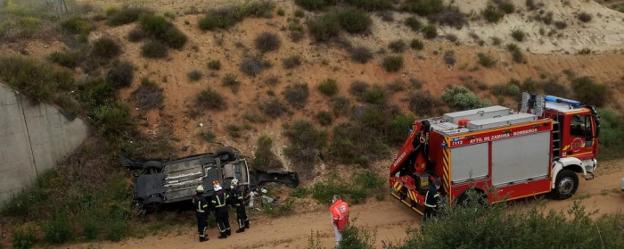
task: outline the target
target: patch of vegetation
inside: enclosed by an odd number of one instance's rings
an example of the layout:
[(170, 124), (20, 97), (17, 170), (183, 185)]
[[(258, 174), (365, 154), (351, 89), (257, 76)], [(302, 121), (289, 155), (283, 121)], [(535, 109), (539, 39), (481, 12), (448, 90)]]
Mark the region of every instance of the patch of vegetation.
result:
[(44, 236), (44, 240), (49, 243), (54, 244), (58, 244), (63, 243), (68, 241), (72, 235), (71, 227), (67, 219), (67, 215), (59, 214), (51, 220), (44, 224), (43, 228)]
[(203, 76), (202, 72), (198, 70), (195, 69), (187, 73), (187, 78), (191, 81), (196, 81), (200, 80)]
[(227, 106), (225, 99), (216, 91), (210, 88), (204, 90), (199, 93), (196, 99), (196, 105), (198, 109), (205, 109), (219, 111), (226, 110)]
[(119, 102), (114, 102), (111, 104), (96, 107), (92, 114), (90, 115), (93, 119), (93, 122), (97, 125), (99, 133), (111, 140), (118, 140), (127, 137), (128, 133), (134, 130), (135, 124), (133, 120), (128, 107), (126, 104)]
[(312, 19), (307, 22), (308, 29), (313, 38), (318, 42), (325, 42), (339, 35), (341, 28), (340, 21), (336, 15), (332, 13), (329, 13)]
[(284, 114), (287, 110), (285, 106), (276, 98), (272, 98), (263, 102), (259, 105), (260, 110), (267, 116), (273, 118), (277, 118)]
[(324, 111), (320, 111), (316, 116), (317, 119), (320, 125), (324, 126), (328, 126), (332, 124), (333, 120), (333, 116), (330, 112)]
[(65, 67), (69, 68), (73, 68), (77, 67), (80, 63), (81, 59), (82, 59), (79, 53), (74, 52), (70, 51), (65, 51), (63, 52), (54, 52), (49, 55), (48, 58), (50, 61)]
[(167, 45), (168, 47), (176, 49), (181, 49), (186, 43), (188, 39), (186, 35), (179, 30), (171, 23), (161, 16), (151, 15), (145, 15), (140, 18), (140, 26), (143, 31), (144, 32), (153, 38)]
[(406, 18), (404, 22), (404, 24), (410, 28), (412, 30), (416, 32), (420, 31), (421, 27), (422, 29), (422, 23), (415, 17), (411, 16), (407, 18)]
[(142, 41), (145, 37), (146, 39), (147, 35), (143, 30), (139, 28), (134, 28), (136, 29), (133, 29), (129, 32), (127, 37), (130, 42), (137, 42)]
[(367, 170), (359, 172), (349, 181), (340, 180), (337, 175), (330, 176), (328, 180), (318, 182), (311, 186), (310, 192), (312, 193), (312, 197), (322, 204), (330, 204), (334, 193), (339, 195), (351, 204), (357, 204), (362, 203), (369, 197), (383, 198), (380, 196), (384, 195), (385, 181), (380, 177), (371, 171)]
[(370, 104), (377, 105), (381, 105), (385, 104), (387, 99), (387, 95), (384, 89), (378, 85), (374, 85), (374, 86), (367, 89), (363, 92), (360, 98), (363, 101)]
[(339, 89), (338, 90), (338, 86), (336, 80), (332, 79), (326, 79), (318, 85), (317, 89), (324, 95), (330, 97), (331, 97), (337, 94)]
[(71, 34), (77, 35), (81, 35), (86, 37), (90, 32), (94, 30), (94, 26), (87, 20), (83, 18), (78, 16), (74, 16), (61, 22), (61, 26), (63, 30)]
[(213, 59), (208, 62), (208, 67), (209, 69), (217, 71), (221, 69), (221, 62), (219, 60)]
[(240, 71), (244, 73), (249, 76), (254, 77), (258, 75), (263, 71), (264, 67), (263, 62), (259, 59), (255, 57), (245, 57), (239, 67)]
[(515, 44), (508, 44), (507, 46), (507, 50), (511, 53), (513, 61), (517, 63), (525, 63), (526, 61), (526, 60), (522, 52), (519, 47)]
[(591, 21), (592, 19), (592, 15), (586, 12), (582, 12), (578, 14), (577, 17), (580, 21), (586, 23)]
[(106, 78), (108, 83), (112, 86), (117, 89), (130, 86), (134, 78), (134, 68), (132, 64), (128, 62), (115, 62), (111, 68), (108, 72)]
[(93, 42), (91, 53), (91, 54), (96, 57), (104, 59), (111, 59), (116, 57), (120, 55), (121, 53), (121, 49), (119, 45), (112, 39), (107, 37), (103, 37)]
[(488, 23), (496, 23), (498, 22), (504, 17), (505, 13), (497, 8), (497, 7), (491, 4), (488, 4), (486, 8), (482, 11), (482, 15)]
[(163, 89), (154, 82), (147, 79), (143, 79), (140, 85), (136, 90), (132, 92), (131, 97), (132, 101), (136, 104), (139, 109), (143, 111), (148, 111), (157, 108), (161, 107), (164, 99), (163, 93)]
[(479, 64), (487, 68), (490, 68), (496, 65), (496, 60), (489, 56), (489, 55), (482, 53), (478, 53), (477, 55)]
[(416, 114), (420, 116), (425, 116), (433, 114), (435, 109), (436, 105), (439, 101), (435, 99), (428, 91), (416, 91), (410, 95), (409, 100), (409, 110)]
[(349, 33), (355, 34), (358, 33), (362, 33), (368, 31), (369, 27), (372, 22), (367, 12), (356, 9), (348, 8), (341, 10), (336, 13), (338, 21), (343, 29)]
[(599, 138), (601, 146), (599, 156), (602, 159), (608, 159), (621, 158), (622, 156), (621, 152), (624, 148), (624, 118), (622, 115), (611, 109), (600, 109), (599, 112), (601, 119), (600, 137)]
[(403, 65), (403, 57), (399, 55), (390, 55), (383, 58), (382, 65), (384, 69), (388, 72), (397, 72), (402, 69)]
[(501, 85), (496, 85), (491, 88), (490, 87), (490, 92), (495, 95), (498, 96), (503, 96), (516, 97), (520, 96), (521, 91), (520, 87), (516, 81), (511, 80), (511, 81), (505, 84)]
[(444, 4), (442, 0), (407, 0), (402, 2), (401, 8), (406, 11), (410, 12), (415, 13), (421, 16), (427, 16), (438, 13), (444, 9)]
[(294, 55), (283, 59), (282, 62), (283, 67), (286, 69), (292, 69), (297, 67), (301, 65), (302, 63), (301, 57), (298, 55)]
[(594, 80), (586, 76), (573, 79), (571, 82), (572, 89), (574, 93), (574, 97), (578, 100), (585, 104), (595, 105), (600, 107), (607, 101), (609, 96), (606, 85), (596, 83)]
[(206, 132), (201, 132), (200, 135), (203, 140), (208, 143), (211, 143), (215, 141), (216, 137), (216, 136), (213, 132), (209, 131), (204, 131)]
[(332, 6), (336, 4), (336, 0), (295, 0), (295, 3), (299, 6), (307, 10), (312, 11), (322, 10), (330, 6)]
[(230, 137), (236, 139), (242, 137), (243, 127), (237, 125), (231, 124), (225, 126), (226, 131)]
[(425, 38), (429, 39), (433, 39), (437, 37), (438, 35), (436, 26), (432, 24), (430, 24), (422, 28), (421, 32), (422, 32)]
[(36, 233), (35, 229), (31, 226), (28, 226), (24, 225), (19, 227), (13, 231), (12, 242), (12, 244), (13, 248), (18, 249), (28, 249), (32, 247), (37, 241)]
[(146, 9), (134, 7), (125, 7), (121, 9), (114, 9), (108, 12), (107, 19), (107, 24), (110, 26), (119, 26), (131, 23), (137, 21), (143, 15), (151, 13)]
[(456, 7), (448, 7), (439, 12), (428, 17), (432, 21), (437, 23), (440, 25), (448, 26), (460, 29), (464, 26), (467, 22), (466, 16)]
[(391, 9), (393, 4), (392, 0), (345, 0), (346, 3), (355, 7), (363, 9), (369, 11), (375, 11)]
[(283, 94), (287, 102), (296, 108), (303, 108), (305, 105), (308, 99), (309, 95), (308, 85), (305, 83), (297, 83), (289, 85), (288, 84), (284, 90)]
[(236, 75), (228, 73), (223, 77), (222, 82), (223, 86), (230, 88), (233, 93), (237, 93), (239, 91), (241, 83), (237, 78)]
[(462, 110), (478, 108), (483, 106), (483, 104), (480, 100), (480, 98), (476, 96), (473, 92), (466, 88), (462, 86), (453, 86), (448, 88), (443, 92), (442, 99), (446, 104), (453, 108), (457, 110)]
[(351, 108), (351, 104), (349, 100), (345, 97), (341, 96), (336, 96), (331, 99), (331, 105), (332, 111), (335, 116), (342, 116), (346, 115), (350, 112)]
[(313, 167), (318, 161), (323, 150), (327, 143), (328, 136), (326, 132), (315, 128), (310, 122), (301, 120), (284, 126), (284, 136), (288, 139), (289, 143), (284, 150), (284, 154), (296, 165), (302, 170), (309, 172), (313, 171)]
[(352, 225), (348, 225), (342, 233), (343, 237), (339, 244), (339, 248), (352, 249), (371, 249), (375, 248), (375, 239), (373, 234), (367, 230)]
[(349, 89), (349, 93), (354, 96), (358, 98), (362, 98), (362, 97), (366, 91), (370, 88), (370, 86), (367, 82), (361, 81), (357, 81), (357, 80), (352, 82)]
[(405, 42), (404, 41), (399, 39), (399, 40), (392, 41), (388, 46), (388, 47), (392, 52), (396, 53), (400, 53), (404, 52), (407, 46)]
[(247, 17), (262, 17), (266, 18), (271, 17), (275, 5), (269, 1), (250, 1), (237, 6), (210, 10), (204, 17), (199, 20), (199, 28), (205, 31), (211, 31), (219, 29), (227, 29), (242, 21)]
[(366, 47), (360, 46), (352, 48), (348, 49), (350, 56), (350, 58), (354, 61), (363, 64), (367, 63), (369, 60), (373, 58), (373, 55), (370, 49)]
[(410, 43), (410, 47), (415, 50), (420, 50), (424, 49), (424, 44), (421, 40), (417, 39), (413, 39)]
[(153, 59), (165, 58), (168, 54), (168, 46), (165, 44), (159, 41), (155, 40), (151, 40), (147, 42), (141, 47), (141, 52), (143, 57)]
[(58, 69), (49, 64), (40, 62), (36, 60), (23, 57), (0, 57), (0, 80), (6, 83), (31, 99), (35, 101), (48, 102), (55, 101), (60, 92), (69, 90), (73, 88), (74, 82), (70, 71)]
[(282, 169), (283, 165), (279, 158), (275, 154), (272, 150), (273, 142), (270, 136), (265, 135), (261, 135), (263, 136), (258, 137), (256, 144), (256, 149), (254, 153), (253, 168), (262, 170), (275, 169)]
[(517, 29), (516, 29), (511, 32), (511, 34), (512, 38), (519, 42), (521, 42), (525, 40), (525, 35), (524, 31)]
[(513, 13), (515, 10), (515, 6), (511, 1), (507, 1), (506, 0), (502, 1), (498, 1), (496, 2), (500, 10), (502, 10), (504, 13), (509, 14)]
[(263, 53), (274, 51), (280, 48), (281, 44), (281, 40), (280, 39), (276, 34), (269, 32), (262, 32), (256, 37), (254, 42), (255, 42), (256, 49)]

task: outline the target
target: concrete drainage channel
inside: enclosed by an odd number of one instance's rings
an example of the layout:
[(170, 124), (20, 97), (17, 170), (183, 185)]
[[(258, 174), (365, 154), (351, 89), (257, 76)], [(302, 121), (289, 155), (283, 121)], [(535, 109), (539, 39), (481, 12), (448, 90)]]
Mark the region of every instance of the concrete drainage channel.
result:
[(88, 137), (88, 125), (82, 120), (77, 118), (70, 120), (55, 107), (47, 104), (34, 104), (25, 97), (0, 82), (0, 174), (3, 179), (0, 183), (0, 204), (5, 202), (35, 180), (37, 176), (47, 170), (52, 168), (60, 161), (75, 150)]

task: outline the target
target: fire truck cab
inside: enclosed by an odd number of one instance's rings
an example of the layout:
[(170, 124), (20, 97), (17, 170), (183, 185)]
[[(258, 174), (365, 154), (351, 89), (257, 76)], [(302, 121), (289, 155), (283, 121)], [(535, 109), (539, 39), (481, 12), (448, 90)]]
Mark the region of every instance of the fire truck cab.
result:
[(440, 179), (442, 186), (440, 190), (448, 205), (453, 205), (466, 199), (468, 191), (475, 191), (481, 194), (489, 204), (548, 193), (557, 199), (567, 199), (577, 191), (579, 181), (578, 174), (582, 174), (586, 180), (593, 179), (597, 165), (598, 139), (600, 124), (599, 116), (594, 107), (583, 105), (578, 101), (552, 96), (542, 96), (523, 93), (520, 110), (516, 113), (509, 108), (501, 106), (493, 106), (471, 110), (447, 113), (442, 116), (414, 122), (412, 130), (406, 141), (390, 167), (389, 183), (395, 197), (414, 210), (422, 214), (424, 209), (424, 198), (430, 182), (435, 178)]

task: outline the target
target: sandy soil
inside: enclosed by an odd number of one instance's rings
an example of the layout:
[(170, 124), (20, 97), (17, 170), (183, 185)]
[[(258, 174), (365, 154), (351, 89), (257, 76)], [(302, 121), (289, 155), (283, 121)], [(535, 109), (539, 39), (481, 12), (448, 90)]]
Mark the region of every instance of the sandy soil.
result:
[[(140, 239), (131, 239), (116, 243), (107, 242), (99, 243), (88, 243), (63, 246), (63, 248), (102, 248), (114, 249), (137, 248), (155, 249), (166, 248), (282, 248), (306, 248), (310, 236), (318, 232), (322, 246), (331, 248), (333, 241), (333, 233), (328, 222), (329, 216), (327, 211), (323, 210), (297, 214), (291, 216), (274, 219), (261, 218), (252, 220), (252, 228), (243, 234), (235, 234), (227, 240), (218, 240), (216, 230), (210, 231), (209, 235), (211, 240), (205, 243), (196, 242), (195, 228), (189, 227), (184, 229), (178, 234), (173, 234), (152, 236)], [(609, 214), (624, 211), (624, 194), (619, 191), (620, 180), (624, 175), (624, 161), (610, 161), (602, 164), (596, 179), (590, 181), (580, 180), (579, 190), (574, 197), (564, 201), (527, 199), (513, 202), (510, 211), (526, 209), (536, 207), (545, 211), (554, 210), (565, 210), (571, 206), (574, 201), (578, 201), (589, 212), (596, 212), (595, 217), (604, 214)], [(406, 238), (406, 231), (410, 228), (418, 228), (420, 224), (420, 216), (411, 211), (393, 198), (389, 197), (385, 200), (380, 202), (374, 201), (352, 207), (352, 216), (357, 224), (374, 232), (376, 239), (376, 243), (379, 248), (385, 243), (399, 242)]]

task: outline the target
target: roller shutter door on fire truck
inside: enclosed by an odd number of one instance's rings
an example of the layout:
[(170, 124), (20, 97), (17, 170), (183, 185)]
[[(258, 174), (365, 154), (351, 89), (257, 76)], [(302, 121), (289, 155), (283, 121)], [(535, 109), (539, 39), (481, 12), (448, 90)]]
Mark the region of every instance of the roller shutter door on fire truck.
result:
[(492, 142), (492, 185), (497, 185), (533, 179), (539, 179), (547, 176), (550, 165), (550, 133), (545, 132), (500, 140)]
[(452, 149), (451, 156), (452, 166), (452, 181), (456, 183), (465, 181), (471, 179), (475, 179), (487, 176), (488, 172), (488, 143), (481, 143)]

